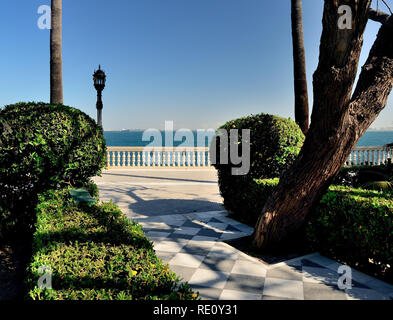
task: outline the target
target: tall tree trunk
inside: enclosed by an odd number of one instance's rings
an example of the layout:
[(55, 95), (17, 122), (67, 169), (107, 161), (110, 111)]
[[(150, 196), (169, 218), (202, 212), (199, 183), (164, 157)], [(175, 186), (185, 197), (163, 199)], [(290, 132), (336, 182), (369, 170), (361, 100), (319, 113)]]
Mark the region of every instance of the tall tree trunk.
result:
[[(311, 125), (303, 147), (297, 160), (281, 177), (277, 189), (265, 204), (258, 222), (254, 236), (256, 245), (261, 248), (266, 248), (282, 241), (302, 226), (307, 215), (326, 190), (334, 177), (343, 165), (358, 140), (369, 127), (386, 105), (393, 83), (393, 21), (392, 17), (381, 27), (368, 59), (362, 70), (357, 86), (351, 99), (352, 90), (356, 75), (371, 0), (325, 0), (323, 23), (323, 31), (321, 39), (319, 65), (314, 75), (314, 102)], [(353, 28), (342, 30), (337, 27), (339, 5), (350, 5), (353, 13)]]
[(51, 5), (51, 20), (50, 43), (50, 103), (57, 104), (63, 104), (63, 90), (62, 67), (62, 0), (52, 0)]
[(308, 91), (307, 86), (306, 65), (304, 41), (302, 10), (302, 0), (291, 0), (291, 11), (292, 29), (293, 51), (294, 77), (295, 101), (295, 120), (298, 124), (305, 135), (307, 134), (309, 127), (309, 112)]

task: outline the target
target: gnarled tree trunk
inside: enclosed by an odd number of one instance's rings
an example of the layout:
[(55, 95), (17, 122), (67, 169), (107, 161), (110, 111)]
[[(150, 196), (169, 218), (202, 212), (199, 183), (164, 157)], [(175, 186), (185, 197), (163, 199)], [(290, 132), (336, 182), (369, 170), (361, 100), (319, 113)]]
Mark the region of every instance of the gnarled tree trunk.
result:
[(308, 94), (306, 70), (306, 64), (304, 42), (302, 8), (302, 0), (291, 0), (291, 10), (292, 30), (293, 52), (294, 76), (295, 104), (295, 120), (305, 135), (307, 134), (309, 127), (309, 111)]
[(50, 103), (55, 104), (63, 104), (63, 83), (62, 74), (62, 0), (52, 0), (51, 5), (51, 20), (50, 43)]
[[(303, 225), (305, 218), (314, 204), (318, 201), (342, 166), (360, 137), (369, 127), (386, 105), (393, 83), (393, 18), (391, 17), (381, 27), (368, 59), (362, 70), (356, 89), (351, 97), (363, 41), (363, 36), (368, 17), (371, 0), (325, 0), (323, 23), (323, 31), (321, 39), (319, 64), (314, 76), (314, 102), (311, 125), (303, 147), (297, 160), (281, 177), (277, 189), (265, 204), (255, 230), (255, 242), (258, 247), (265, 248), (280, 242)], [(353, 16), (353, 29), (338, 29), (338, 8), (342, 5), (351, 5)]]

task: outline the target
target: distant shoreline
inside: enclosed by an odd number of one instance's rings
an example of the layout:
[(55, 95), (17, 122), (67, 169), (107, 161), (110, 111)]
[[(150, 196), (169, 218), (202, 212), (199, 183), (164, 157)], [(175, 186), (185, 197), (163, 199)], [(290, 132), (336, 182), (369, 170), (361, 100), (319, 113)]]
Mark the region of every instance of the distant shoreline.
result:
[[(104, 130), (104, 132), (141, 132), (148, 130), (149, 129), (124, 129), (120, 130)], [(379, 129), (377, 128), (373, 128), (366, 131), (367, 132), (393, 132), (393, 128), (383, 128)], [(192, 131), (196, 131), (199, 129), (189, 129)], [(163, 130), (158, 130), (164, 132), (165, 132), (165, 130), (161, 129)]]
[[(144, 130), (132, 130), (110, 131), (103, 131), (108, 146), (127, 146), (142, 147), (148, 145), (153, 139), (148, 137), (148, 141), (143, 141)], [(393, 143), (393, 130), (369, 130), (361, 137), (357, 145), (358, 146), (382, 146)], [(214, 135), (213, 131), (211, 138), (204, 138), (199, 142), (197, 130), (192, 130), (194, 141), (189, 143), (189, 147), (206, 147), (210, 145), (210, 140)], [(179, 137), (173, 141), (175, 147), (184, 143), (184, 138), (179, 141)], [(162, 144), (165, 144), (166, 135), (164, 130), (160, 130), (162, 138)]]

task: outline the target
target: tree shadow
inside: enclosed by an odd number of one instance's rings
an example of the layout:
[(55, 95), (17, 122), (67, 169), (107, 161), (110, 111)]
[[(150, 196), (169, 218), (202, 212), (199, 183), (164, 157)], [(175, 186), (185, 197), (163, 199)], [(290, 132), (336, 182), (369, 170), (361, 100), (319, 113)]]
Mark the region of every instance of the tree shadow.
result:
[(122, 174), (112, 173), (106, 172), (105, 175), (114, 176), (118, 176), (129, 177), (138, 178), (149, 179), (158, 180), (175, 181), (192, 182), (201, 183), (212, 184), (216, 185), (218, 183), (215, 181), (198, 180), (192, 179), (177, 178), (165, 177), (154, 176), (138, 175)]

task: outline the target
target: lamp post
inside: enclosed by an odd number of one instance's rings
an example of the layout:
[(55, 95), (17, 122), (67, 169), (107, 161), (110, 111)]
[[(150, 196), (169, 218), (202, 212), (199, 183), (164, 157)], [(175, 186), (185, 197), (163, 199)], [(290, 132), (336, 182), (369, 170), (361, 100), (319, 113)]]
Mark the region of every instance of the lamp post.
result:
[(102, 98), (102, 92), (105, 87), (106, 79), (105, 71), (101, 70), (101, 66), (99, 64), (99, 68), (98, 70), (94, 72), (93, 77), (94, 82), (94, 86), (97, 91), (97, 101), (96, 105), (97, 111), (97, 122), (102, 128), (102, 111), (103, 107)]

